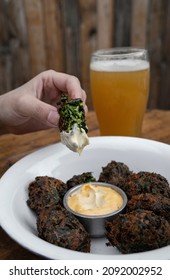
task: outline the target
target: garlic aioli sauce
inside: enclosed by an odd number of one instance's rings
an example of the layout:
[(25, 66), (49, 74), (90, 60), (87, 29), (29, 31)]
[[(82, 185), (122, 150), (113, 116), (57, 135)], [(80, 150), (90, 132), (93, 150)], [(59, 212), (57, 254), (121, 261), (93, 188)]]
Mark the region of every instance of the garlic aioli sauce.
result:
[(82, 129), (78, 128), (77, 124), (75, 124), (72, 130), (68, 133), (64, 131), (63, 130), (60, 134), (61, 142), (65, 145), (71, 150), (75, 152), (78, 152), (79, 154), (80, 155), (84, 147), (89, 144), (89, 139), (84, 129)]
[(99, 185), (98, 186), (96, 182), (96, 185), (86, 184), (71, 194), (68, 198), (67, 202), (69, 207), (76, 212), (81, 214), (88, 215), (101, 215), (108, 214), (114, 211), (115, 211), (121, 207), (123, 203), (123, 199), (121, 195), (116, 191), (112, 188)]

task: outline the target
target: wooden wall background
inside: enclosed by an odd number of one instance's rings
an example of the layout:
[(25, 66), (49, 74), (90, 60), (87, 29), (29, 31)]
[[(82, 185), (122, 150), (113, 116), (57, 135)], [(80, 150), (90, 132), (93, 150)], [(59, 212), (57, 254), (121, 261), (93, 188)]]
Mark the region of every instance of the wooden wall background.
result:
[(118, 46), (131, 46), (144, 47), (148, 49), (150, 54), (151, 68), (151, 87), (148, 107), (153, 108), (170, 109), (170, 4), (170, 0), (0, 0), (0, 92), (1, 94), (24, 83), (38, 73), (47, 69), (52, 69), (75, 75), (79, 78), (83, 87), (86, 91), (88, 96), (87, 104), (92, 110), (92, 103), (89, 86), (89, 66), (90, 54), (97, 49)]

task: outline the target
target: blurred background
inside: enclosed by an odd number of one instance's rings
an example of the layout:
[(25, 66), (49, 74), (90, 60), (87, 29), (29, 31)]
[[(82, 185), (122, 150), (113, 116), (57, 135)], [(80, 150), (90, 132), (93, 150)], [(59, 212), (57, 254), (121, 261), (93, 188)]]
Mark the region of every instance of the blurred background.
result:
[(151, 65), (151, 78), (150, 95), (148, 103), (148, 108), (170, 109), (170, 0), (0, 0), (0, 95), (23, 84), (37, 74), (44, 70), (51, 69), (71, 74), (76, 76), (80, 79), (82, 86), (86, 91), (88, 97), (87, 102), (90, 111), (93, 108), (89, 85), (89, 70), (90, 54), (97, 49), (124, 46), (130, 46), (148, 48)]

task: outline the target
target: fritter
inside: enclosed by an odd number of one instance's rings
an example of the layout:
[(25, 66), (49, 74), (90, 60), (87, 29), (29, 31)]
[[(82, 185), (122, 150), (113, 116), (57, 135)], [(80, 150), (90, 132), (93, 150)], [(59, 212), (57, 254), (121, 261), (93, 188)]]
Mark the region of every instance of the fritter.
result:
[(67, 186), (68, 190), (69, 189), (80, 184), (91, 182), (95, 182), (97, 180), (93, 177), (92, 172), (84, 172), (84, 173), (77, 175), (75, 175), (66, 182)]
[[(157, 173), (153, 172), (140, 171), (139, 173), (138, 171), (138, 175), (140, 179), (146, 178), (147, 176), (147, 181), (154, 184), (156, 181), (160, 183), (158, 184), (163, 187), (163, 189), (169, 190), (168, 191), (167, 195), (164, 196), (170, 196), (170, 187), (167, 179), (163, 176)], [(164, 190), (162, 194), (165, 195), (164, 194)]]
[(62, 203), (62, 201), (63, 197), (67, 190), (67, 187), (65, 183), (58, 179), (52, 178), (54, 177), (42, 176), (37, 176), (34, 181), (29, 184), (28, 191), (28, 197), (29, 197), (27, 201), (28, 206), (37, 213), (45, 207), (49, 207), (54, 204)]
[(118, 186), (122, 185), (122, 183), (132, 172), (130, 171), (128, 166), (121, 162), (111, 161), (104, 167), (102, 167), (102, 172), (100, 173), (99, 180), (97, 181), (103, 182), (110, 183), (115, 185)]
[(83, 226), (76, 217), (60, 205), (55, 205), (57, 206), (46, 209), (43, 209), (39, 214), (37, 220), (37, 228), (39, 237), (51, 243), (61, 247), (77, 251), (86, 252), (90, 252), (90, 239), (89, 235)]
[(160, 194), (166, 197), (170, 198), (170, 187), (168, 181), (164, 177), (159, 174), (152, 172), (140, 172), (138, 173), (134, 173), (128, 176), (127, 180), (121, 185), (121, 187), (125, 192), (128, 198), (130, 198), (134, 195), (137, 195), (143, 193), (147, 193)]
[(58, 126), (59, 126), (61, 142), (65, 145), (71, 150), (80, 154), (85, 146), (89, 144), (89, 140), (87, 135), (88, 129), (86, 122), (84, 107), (83, 102), (80, 98), (70, 100), (69, 101), (68, 96), (62, 94), (60, 102), (56, 105), (58, 105), (58, 110), (60, 117)]
[(116, 246), (120, 252), (125, 254), (132, 253), (147, 251), (159, 248), (166, 246), (170, 244), (170, 225), (167, 220), (163, 217), (157, 215), (151, 211), (143, 210), (139, 209), (125, 214), (121, 214), (112, 222), (106, 222), (106, 236), (110, 242), (112, 246)]
[(60, 116), (59, 123), (59, 128), (60, 132), (65, 131), (68, 133), (72, 130), (75, 124), (76, 124), (79, 129), (82, 130), (82, 129), (86, 132), (88, 132), (88, 128), (86, 124), (85, 113), (84, 109), (83, 102), (80, 98), (72, 99), (73, 100), (68, 100), (68, 96), (62, 94), (60, 103), (56, 104), (58, 105), (58, 111)]
[(126, 212), (130, 212), (137, 209), (143, 209), (152, 211), (156, 214), (164, 217), (170, 224), (170, 199), (159, 194), (145, 193), (133, 196), (132, 197), (129, 201), (128, 201), (126, 209)]

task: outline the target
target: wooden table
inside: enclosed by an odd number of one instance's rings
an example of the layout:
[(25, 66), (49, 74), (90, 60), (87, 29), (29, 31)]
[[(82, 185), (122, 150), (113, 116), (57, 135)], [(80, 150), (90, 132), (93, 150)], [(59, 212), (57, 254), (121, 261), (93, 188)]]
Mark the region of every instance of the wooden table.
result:
[[(9, 134), (5, 134), (0, 136), (0, 176), (4, 175), (3, 174), (10, 166), (23, 157), (41, 147), (58, 142), (60, 140), (59, 135), (56, 129), (48, 129), (50, 130), (32, 133), (20, 136)], [(163, 142), (169, 144), (170, 144), (170, 111), (153, 110), (146, 113), (144, 119), (142, 137)], [(14, 241), (0, 228), (0, 259), (6, 260), (19, 259), (29, 259), (33, 260), (38, 259), (42, 258), (34, 254), (23, 248)], [(89, 136), (99, 136), (100, 134), (96, 117), (94, 112), (89, 112), (87, 118), (87, 122), (89, 129)]]

